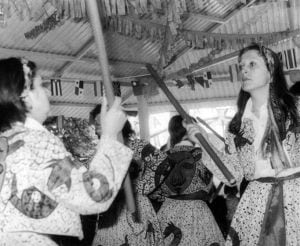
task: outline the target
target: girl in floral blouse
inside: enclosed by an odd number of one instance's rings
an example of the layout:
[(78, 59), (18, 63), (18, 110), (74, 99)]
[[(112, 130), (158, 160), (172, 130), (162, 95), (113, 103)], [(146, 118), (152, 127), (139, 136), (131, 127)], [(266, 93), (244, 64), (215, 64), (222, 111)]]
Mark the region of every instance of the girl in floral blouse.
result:
[(157, 189), (161, 194), (164, 201), (158, 213), (158, 217), (164, 236), (165, 245), (199, 245), (203, 246), (218, 245), (223, 245), (225, 240), (207, 204), (210, 196), (209, 194), (212, 187), (212, 173), (205, 167), (201, 161), (202, 150), (192, 144), (186, 136), (187, 131), (182, 125), (183, 118), (179, 115), (175, 115), (170, 119), (168, 129), (170, 136), (170, 148), (168, 151), (168, 156), (158, 167), (155, 173), (155, 182)]
[[(234, 215), (226, 245), (270, 245), (274, 246), (299, 245), (300, 239), (300, 165), (299, 161), (300, 155), (300, 141), (298, 115), (295, 100), (288, 90), (281, 64), (275, 52), (261, 45), (254, 44), (241, 50), (239, 57), (239, 62), (242, 79), (242, 85), (238, 100), (238, 111), (230, 123), (228, 129), (226, 147), (222, 153), (215, 150), (224, 163), (235, 177), (237, 182), (241, 181), (243, 176), (250, 181)], [(223, 181), (228, 183), (207, 154), (203, 154), (203, 161), (206, 166)], [(200, 127), (194, 124), (186, 125), (191, 141), (200, 142), (194, 137), (197, 132), (205, 133)]]
[(0, 125), (0, 211), (0, 245), (44, 245), (57, 245), (51, 240), (50, 235), (67, 235), (82, 238), (82, 232), (79, 215), (97, 213), (107, 210), (117, 194), (127, 170), (132, 156), (132, 151), (117, 141), (117, 135), (125, 124), (126, 117), (120, 105), (120, 98), (117, 98), (109, 111), (102, 110), (102, 137), (97, 147), (97, 151), (88, 169), (73, 162), (71, 154), (67, 151), (59, 138), (50, 133), (41, 125), (49, 113), (50, 107), (47, 95), (40, 76), (36, 74), (36, 68), (34, 63), (23, 59), (9, 58), (0, 61), (0, 112), (1, 116)]

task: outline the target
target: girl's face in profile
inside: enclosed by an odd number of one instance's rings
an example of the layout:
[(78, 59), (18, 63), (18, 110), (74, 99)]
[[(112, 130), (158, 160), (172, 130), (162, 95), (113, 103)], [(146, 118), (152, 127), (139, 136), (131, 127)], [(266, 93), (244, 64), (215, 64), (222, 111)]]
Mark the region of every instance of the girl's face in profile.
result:
[(43, 83), (41, 76), (37, 73), (31, 80), (29, 75), (27, 74), (31, 71), (30, 70), (25, 63), (24, 67), (24, 71), (26, 82), (26, 86), (24, 91), (22, 95), (27, 106), (29, 111), (29, 115), (33, 118), (41, 123), (45, 121), (49, 114), (50, 110), (50, 103), (48, 98), (49, 92), (45, 83)]
[(244, 53), (241, 57), (239, 65), (242, 78), (242, 89), (245, 91), (250, 93), (261, 89), (269, 86), (270, 80), (270, 74), (263, 58), (256, 50), (249, 50)]
[(44, 83), (43, 83), (40, 75), (38, 75), (34, 77), (33, 82), (33, 87), (30, 89), (29, 94), (31, 96), (33, 104), (32, 103), (31, 115), (42, 124), (45, 121), (48, 116), (50, 112), (50, 103), (48, 98), (49, 92)]

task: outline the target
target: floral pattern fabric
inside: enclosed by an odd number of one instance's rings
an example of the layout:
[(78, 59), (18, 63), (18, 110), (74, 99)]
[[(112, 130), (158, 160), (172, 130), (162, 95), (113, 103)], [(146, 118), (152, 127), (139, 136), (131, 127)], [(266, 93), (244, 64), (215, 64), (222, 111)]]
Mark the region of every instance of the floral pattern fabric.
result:
[[(124, 205), (117, 219), (116, 224), (106, 228), (100, 228), (97, 232), (93, 242), (93, 246), (118, 246), (122, 245), (139, 246), (158, 246), (163, 245), (163, 238), (157, 216), (154, 210), (150, 201), (147, 197), (137, 193), (135, 197), (137, 208), (139, 215), (140, 222), (134, 221), (133, 216)], [(101, 224), (101, 215), (99, 223)]]
[[(14, 136), (9, 140), (9, 144), (22, 140), (24, 144), (5, 158), (6, 168), (3, 186), (0, 195), (0, 227), (1, 245), (56, 245), (45, 234), (67, 235), (82, 238), (81, 224), (79, 214), (91, 214), (105, 211), (111, 204), (121, 185), (132, 156), (131, 150), (119, 143), (103, 137), (98, 144), (97, 151), (88, 170), (84, 167), (73, 163), (70, 153), (66, 151), (61, 141), (32, 119), (30, 120), (38, 127), (31, 127), (31, 124), (18, 124), (12, 129), (2, 134), (4, 136)], [(84, 178), (86, 173), (96, 173), (102, 178), (89, 176), (89, 180)], [(94, 200), (93, 195), (99, 198)]]
[(144, 140), (137, 139), (130, 142), (129, 146), (134, 152), (133, 158), (137, 160), (141, 160), (143, 165), (142, 170), (142, 174), (139, 179), (138, 184), (136, 187), (137, 191), (138, 192), (145, 195), (149, 195), (151, 193), (155, 190), (155, 174), (158, 167), (167, 157), (167, 154), (157, 149), (148, 142)]
[(64, 145), (68, 152), (70, 152), (75, 160), (80, 163), (87, 167), (88, 167), (89, 163), (94, 155), (95, 154), (98, 141), (98, 137), (95, 133), (94, 126), (90, 125), (86, 119), (77, 118), (71, 117), (62, 117), (62, 124), (60, 129), (58, 126), (57, 121), (57, 117), (52, 117), (54, 118), (49, 118), (45, 125), (48, 130), (61, 139)]
[(147, 195), (155, 187), (146, 181), (153, 180), (153, 175), (147, 176), (151, 173), (144, 168), (149, 165), (154, 168), (164, 159), (164, 155), (155, 149), (154, 147), (144, 140), (135, 139), (129, 142), (129, 146), (134, 152), (133, 157), (139, 165), (139, 176), (134, 180), (132, 180), (133, 188), (135, 195), (136, 206), (140, 221), (134, 221), (132, 215), (125, 206), (123, 206), (115, 224), (106, 228), (101, 228), (101, 215), (99, 220), (100, 228), (96, 234), (93, 244), (95, 246), (118, 246), (123, 245), (138, 246), (142, 245), (149, 246), (157, 246), (164, 245), (163, 237), (157, 215)]
[(166, 198), (159, 211), (158, 212), (158, 217), (164, 237), (165, 245), (197, 245), (210, 246), (214, 243), (219, 246), (223, 246), (225, 241), (221, 232), (210, 210), (205, 202), (201, 200), (177, 200)]
[[(200, 148), (195, 148), (191, 146), (178, 145), (169, 151), (169, 159), (172, 155), (179, 159), (177, 160), (172, 157), (176, 162), (171, 165), (172, 170), (168, 175), (169, 177), (161, 184), (160, 188), (165, 199), (165, 200), (158, 212), (158, 217), (165, 239), (165, 245), (198, 245), (209, 246), (214, 243), (217, 245), (224, 245), (224, 238), (204, 198), (196, 198), (180, 199), (180, 196), (192, 195), (199, 191), (208, 194), (211, 187), (212, 174), (206, 168), (201, 161), (201, 156), (202, 152)], [(181, 182), (183, 184), (185, 189), (181, 191), (174, 192), (172, 184), (173, 182), (177, 188)], [(188, 162), (189, 155), (186, 155), (182, 161), (178, 160), (187, 153), (193, 153), (196, 158), (192, 158), (193, 164)], [(192, 174), (192, 179), (188, 185), (186, 183), (188, 178), (187, 170), (191, 176)], [(195, 168), (194, 173), (190, 171), (190, 170), (194, 164)], [(175, 195), (179, 197), (178, 199), (170, 198)], [(166, 182), (169, 178), (172, 182)], [(181, 170), (176, 169), (181, 167)]]
[[(234, 135), (227, 133), (226, 143), (228, 144), (229, 153), (218, 153), (224, 163), (233, 173), (238, 183), (243, 175), (250, 182), (239, 203), (231, 224), (231, 228), (226, 241), (226, 246), (236, 245), (245, 246), (253, 246), (258, 245), (269, 194), (273, 184), (259, 182), (254, 180), (256, 153), (253, 141), (255, 136), (255, 132), (252, 119), (244, 118), (242, 122), (243, 137), (246, 145), (237, 150), (235, 143), (236, 139)], [(300, 238), (299, 226), (300, 222), (300, 179), (285, 180), (283, 184), (284, 200), (284, 208), (286, 231), (286, 246), (299, 246)], [(287, 132), (287, 136), (283, 143), (283, 147), (287, 152), (288, 157), (291, 161), (293, 166), (299, 166), (300, 144), (300, 134), (292, 132)], [(205, 165), (215, 173), (223, 182), (228, 182), (215, 166), (210, 158), (206, 156), (203, 161)]]
[[(157, 215), (164, 238), (164, 245), (210, 245), (213, 243), (224, 244), (224, 239), (221, 232), (216, 223), (211, 212), (204, 201), (200, 200), (174, 200), (167, 197), (174, 194), (167, 186), (164, 182), (161, 184), (165, 172), (168, 172), (171, 166), (168, 160), (168, 154), (158, 150), (149, 143), (142, 140), (136, 140), (131, 143), (130, 148), (134, 150), (134, 158), (142, 160), (143, 164), (142, 176), (140, 178), (139, 183), (136, 187), (138, 193), (149, 195), (153, 198), (164, 202)], [(199, 191), (209, 192), (209, 185), (207, 182), (207, 175), (209, 172), (199, 159), (196, 165), (196, 171), (189, 185), (182, 194), (190, 194)], [(182, 152), (192, 151), (194, 148), (190, 146), (179, 146), (171, 151), (176, 152)], [(198, 152), (194, 151), (196, 156)]]

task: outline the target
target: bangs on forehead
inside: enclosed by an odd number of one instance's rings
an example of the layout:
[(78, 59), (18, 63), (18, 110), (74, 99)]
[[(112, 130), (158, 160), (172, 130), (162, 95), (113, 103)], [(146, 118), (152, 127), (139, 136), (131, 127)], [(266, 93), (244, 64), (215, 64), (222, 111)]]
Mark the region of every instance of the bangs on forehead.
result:
[[(259, 50), (254, 49), (251, 49), (247, 50), (244, 52), (239, 56), (238, 57), (238, 63), (241, 63), (242, 62), (242, 58), (249, 52), (252, 52), (257, 55), (258, 58), (261, 58), (266, 64), (266, 60), (265, 58), (259, 51)], [(253, 56), (251, 56), (252, 58), (253, 60)]]

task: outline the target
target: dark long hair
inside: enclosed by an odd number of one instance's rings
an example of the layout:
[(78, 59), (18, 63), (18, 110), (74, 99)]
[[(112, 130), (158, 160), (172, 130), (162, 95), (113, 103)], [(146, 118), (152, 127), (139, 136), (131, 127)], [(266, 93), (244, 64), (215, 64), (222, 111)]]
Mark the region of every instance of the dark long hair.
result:
[[(13, 123), (18, 122), (24, 122), (26, 117), (27, 110), (25, 104), (22, 99), (21, 95), (25, 88), (26, 83), (25, 78), (23, 67), (23, 63), (21, 59), (17, 58), (9, 58), (0, 60), (0, 113), (1, 117), (0, 124), (0, 133), (11, 128)], [(35, 70), (35, 64), (32, 62), (25, 62), (31, 70)], [(34, 76), (35, 71), (31, 71), (31, 76)]]
[(181, 141), (186, 134), (186, 128), (183, 127), (182, 123), (183, 119), (182, 116), (178, 115), (176, 115), (172, 117), (169, 122), (168, 129), (170, 136), (170, 147), (172, 147)]
[(300, 81), (298, 81), (294, 83), (289, 89), (289, 90), (292, 94), (296, 96), (300, 96)]
[[(289, 92), (286, 80), (283, 71), (282, 65), (276, 53), (258, 44), (254, 43), (245, 48), (240, 51), (238, 59), (241, 60), (242, 55), (248, 51), (252, 50), (256, 50), (260, 56), (264, 59), (267, 68), (271, 74), (270, 97), (272, 109), (278, 126), (281, 139), (282, 140), (285, 138), (286, 132), (285, 122), (290, 119), (292, 128), (297, 127), (298, 123), (298, 114), (297, 110), (295, 97)], [(229, 124), (229, 131), (237, 136), (242, 136), (241, 127), (242, 118), (248, 99), (250, 98), (250, 94), (246, 92), (241, 89), (238, 96), (237, 105), (237, 112)], [(271, 56), (273, 62), (271, 65), (265, 53), (266, 50)]]

